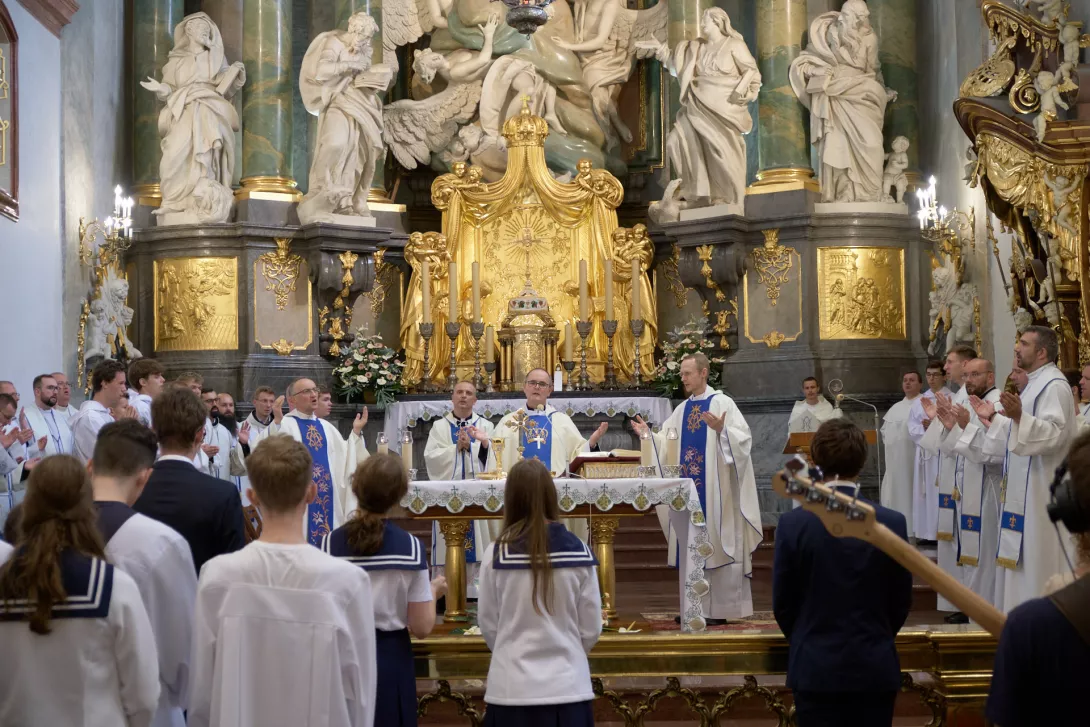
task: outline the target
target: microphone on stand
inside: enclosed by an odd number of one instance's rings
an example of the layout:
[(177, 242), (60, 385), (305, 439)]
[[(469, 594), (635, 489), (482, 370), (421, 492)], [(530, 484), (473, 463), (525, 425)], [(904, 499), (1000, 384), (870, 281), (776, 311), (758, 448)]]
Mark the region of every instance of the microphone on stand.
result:
[(877, 444), (877, 457), (879, 485), (881, 484), (882, 476), (881, 439), (880, 419), (877, 407), (870, 403), (845, 394), (843, 381), (839, 379), (833, 379), (828, 383), (827, 388), (830, 394), (834, 395), (838, 409), (842, 401), (847, 400), (859, 403), (871, 408), (874, 413), (874, 418), (876, 435), (878, 439)]

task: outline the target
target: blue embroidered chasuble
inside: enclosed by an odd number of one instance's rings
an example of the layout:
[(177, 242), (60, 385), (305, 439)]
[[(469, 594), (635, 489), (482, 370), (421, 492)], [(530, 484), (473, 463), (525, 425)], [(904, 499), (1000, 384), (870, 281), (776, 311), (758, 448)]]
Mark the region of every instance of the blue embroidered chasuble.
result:
[(520, 436), (522, 445), (524, 449), (523, 458), (533, 458), (542, 462), (548, 470), (552, 470), (552, 433), (551, 416), (544, 414), (535, 414), (528, 417), (528, 421), (532, 422), (537, 429), (537, 433), (543, 441), (538, 442), (533, 441), (534, 437), (528, 437), (528, 432), (522, 432)]
[[(475, 475), (473, 463), (472, 445), (468, 452), (457, 452), (458, 459), (455, 465), (455, 479), (467, 479), (467, 472), (471, 480)], [(475, 528), (468, 528), (464, 544), (466, 562), (477, 562), (475, 546)], [(451, 429), (451, 439), (457, 445), (458, 435), (463, 427), (448, 421)]]
[(706, 464), (705, 459), (708, 431), (708, 427), (702, 418), (702, 414), (710, 410), (711, 396), (707, 399), (696, 401), (690, 400), (686, 402), (684, 412), (680, 442), (680, 461), (682, 476), (692, 478), (696, 486), (702, 510), (706, 513)]
[(330, 470), (327, 443), (321, 422), (317, 420), (297, 419), (302, 442), (312, 457), (312, 482), (317, 486), (317, 495), (313, 503), (307, 506), (307, 533), (309, 544), (319, 547), (323, 537), (332, 530), (334, 512), (333, 501), (333, 484)]

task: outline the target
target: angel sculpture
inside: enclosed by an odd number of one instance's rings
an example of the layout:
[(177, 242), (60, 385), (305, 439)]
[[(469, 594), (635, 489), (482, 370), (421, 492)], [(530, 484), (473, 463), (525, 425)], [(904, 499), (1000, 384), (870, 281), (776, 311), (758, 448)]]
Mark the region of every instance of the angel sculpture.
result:
[(1060, 28), (1059, 39), (1062, 45), (1062, 60), (1056, 71), (1056, 75), (1061, 81), (1058, 89), (1062, 92), (1069, 92), (1077, 89), (1078, 85), (1072, 75), (1079, 63), (1080, 49), (1090, 44), (1090, 35), (1080, 35), (1080, 24), (1074, 23), (1066, 23)]
[(414, 55), (413, 70), (424, 83), (431, 84), (437, 75), (446, 82), (446, 89), (422, 100), (407, 99), (388, 104), (383, 111), (385, 141), (399, 162), (407, 169), (414, 169), (419, 164), (429, 164), (432, 154), (444, 153), (460, 135), (459, 127), (468, 123), (475, 115), (481, 96), (484, 76), (492, 62), (493, 40), (499, 22), (497, 14), (491, 14), (486, 23), (479, 26), (483, 39), (481, 50), (475, 54), (465, 49), (458, 49), (446, 56), (429, 49), (417, 50)]
[(1076, 222), (1073, 218), (1076, 206), (1072, 204), (1071, 196), (1079, 187), (1081, 183), (1079, 179), (1069, 180), (1065, 175), (1059, 175), (1052, 177), (1045, 175), (1043, 180), (1052, 193), (1055, 212), (1053, 220), (1058, 227), (1066, 231), (1077, 239), (1079, 234), (1075, 226)]
[(1068, 111), (1069, 105), (1062, 99), (1060, 90), (1057, 85), (1057, 77), (1053, 72), (1041, 70), (1034, 80), (1034, 86), (1038, 92), (1040, 100), (1040, 111), (1033, 120), (1033, 124), (1038, 142), (1044, 142), (1047, 131), (1047, 125), (1057, 117), (1057, 105)]
[(552, 39), (558, 46), (578, 54), (582, 65), (583, 80), (591, 94), (593, 111), (606, 137), (606, 148), (611, 149), (619, 145), (620, 139), (627, 143), (632, 141), (632, 132), (619, 116), (617, 101), (621, 88), (633, 71), (637, 57), (637, 43), (653, 42), (657, 45), (665, 42), (668, 19), (667, 2), (662, 2), (646, 10), (630, 10), (622, 0), (574, 0), (575, 42), (567, 41), (556, 35)]
[(381, 5), (381, 20), (383, 51), (382, 63), (392, 68), (395, 77), (398, 70), (396, 51), (398, 47), (416, 42), (424, 35), (432, 32), (438, 28), (444, 29), (448, 27), (447, 17), (452, 10), (453, 0), (385, 0)]
[[(930, 355), (941, 355), (947, 353), (958, 344), (972, 339), (973, 301), (976, 295), (976, 287), (969, 283), (959, 283), (955, 263), (945, 257), (943, 264), (932, 271), (934, 289), (930, 294), (931, 309), (929, 315), (930, 319), (931, 341), (928, 351)], [(940, 325), (945, 338), (945, 350), (940, 350)]]
[(1064, 0), (1022, 0), (1022, 7), (1028, 12), (1034, 4), (1040, 8), (1042, 22), (1048, 25), (1052, 25), (1066, 15), (1064, 8)]

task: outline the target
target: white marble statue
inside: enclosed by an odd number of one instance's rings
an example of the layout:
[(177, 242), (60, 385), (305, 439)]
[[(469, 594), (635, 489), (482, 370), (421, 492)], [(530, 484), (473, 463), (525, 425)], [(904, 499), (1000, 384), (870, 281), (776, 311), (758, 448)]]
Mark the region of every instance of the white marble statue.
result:
[(383, 50), (382, 64), (389, 66), (396, 76), (398, 68), (396, 53), (397, 47), (415, 42), (424, 35), (440, 29), (447, 29), (449, 25), (447, 17), (453, 8), (453, 0), (385, 0), (381, 4), (381, 19)]
[(927, 352), (934, 356), (943, 356), (956, 346), (973, 340), (972, 326), (973, 322), (973, 301), (977, 293), (975, 286), (965, 282), (959, 284), (955, 263), (945, 258), (943, 264), (933, 269), (932, 273), (934, 290), (929, 294), (931, 305), (929, 316), (930, 320), (930, 330), (934, 331), (938, 321), (942, 321), (945, 337), (945, 350), (938, 350), (938, 339), (932, 341)]
[(1056, 71), (1056, 75), (1061, 81), (1059, 88), (1061, 92), (1065, 92), (1078, 89), (1078, 85), (1073, 75), (1079, 63), (1079, 57), (1083, 42), (1083, 37), (1080, 33), (1080, 26), (1073, 23), (1066, 23), (1060, 28), (1059, 39), (1062, 45), (1062, 60)]
[(445, 85), (444, 90), (421, 100), (407, 99), (387, 104), (383, 112), (385, 141), (399, 162), (407, 169), (413, 169), (419, 164), (430, 164), (432, 154), (448, 150), (459, 136), (459, 126), (469, 123), (476, 114), (481, 95), (484, 77), (492, 61), (493, 39), (500, 20), (495, 13), (480, 28), (483, 38), (482, 48), (476, 53), (461, 48), (445, 56), (430, 49), (416, 50), (413, 68), (419, 81), (430, 85), (438, 75)]
[(811, 112), (811, 139), (818, 152), (823, 202), (880, 202), (884, 195), (882, 188), (884, 149), (882, 130), (887, 103), (896, 98), (896, 93), (885, 87), (878, 58), (878, 37), (870, 25), (868, 8), (864, 0), (846, 0), (841, 10), (818, 15), (810, 26), (808, 47), (790, 64), (790, 84), (800, 101)]
[(1065, 15), (1064, 6), (1064, 0), (1021, 0), (1022, 7), (1027, 11), (1031, 10), (1034, 5), (1039, 7), (1041, 14), (1041, 20), (1047, 25), (1051, 25), (1060, 20)]
[(668, 6), (665, 1), (645, 10), (628, 9), (620, 0), (574, 0), (574, 42), (555, 35), (552, 40), (561, 48), (577, 53), (582, 65), (583, 79), (592, 96), (592, 108), (606, 138), (606, 148), (611, 149), (620, 145), (620, 141), (632, 142), (632, 132), (620, 117), (617, 101), (622, 86), (629, 78), (635, 66), (638, 44), (649, 41), (658, 44), (665, 42), (667, 36)]
[(100, 297), (90, 301), (90, 309), (85, 330), (84, 362), (86, 362), (96, 357), (107, 358), (111, 357), (110, 346), (107, 336), (108, 324), (104, 300)]
[(1076, 226), (1077, 222), (1074, 218), (1075, 206), (1072, 202), (1071, 195), (1080, 187), (1081, 179), (1069, 179), (1064, 175), (1058, 175), (1051, 177), (1046, 174), (1042, 179), (1052, 192), (1053, 203), (1055, 211), (1052, 220), (1057, 227), (1066, 231), (1077, 239), (1079, 235)]
[(127, 305), (129, 289), (128, 281), (111, 268), (107, 272), (106, 277), (95, 298), (90, 301), (90, 311), (85, 332), (84, 362), (88, 361), (95, 357), (112, 358), (117, 354), (123, 353), (126, 358), (131, 359), (139, 358), (141, 354), (127, 338), (127, 329), (132, 324), (134, 310)]
[[(883, 200), (892, 203), (903, 203), (908, 183), (906, 172), (909, 164), (907, 152), (910, 144), (909, 140), (903, 136), (897, 136), (891, 144), (891, 152), (885, 155), (886, 163), (883, 173)], [(889, 193), (893, 188), (893, 194)]]
[(1039, 94), (1040, 104), (1040, 110), (1033, 122), (1037, 140), (1042, 143), (1046, 137), (1048, 123), (1055, 119), (1057, 115), (1057, 105), (1066, 110), (1070, 107), (1063, 99), (1057, 83), (1057, 77), (1053, 72), (1041, 70), (1034, 79), (1034, 85)]
[(150, 77), (140, 85), (165, 103), (158, 120), (162, 154), (160, 165), (161, 204), (154, 212), (158, 225), (225, 223), (230, 217), (233, 198), (231, 186), (236, 156), (235, 133), (239, 128), (239, 118), (231, 99), (246, 81), (245, 69), (241, 61), (228, 65), (219, 29), (206, 13), (200, 12), (184, 18), (174, 29), (174, 46), (163, 69), (161, 82)]
[(640, 54), (653, 53), (679, 81), (681, 106), (667, 139), (664, 175), (672, 174), (681, 181), (673, 192), (668, 206), (675, 204), (681, 209), (722, 205), (738, 205), (744, 202), (746, 178), (746, 149), (743, 135), (751, 131), (753, 125), (748, 105), (756, 99), (761, 85), (761, 76), (756, 63), (740, 33), (733, 29), (726, 11), (713, 7), (704, 12), (701, 23), (702, 38), (681, 42), (672, 51), (664, 44), (653, 41), (639, 44)]
[(384, 64), (372, 65), (372, 40), (379, 27), (365, 11), (350, 16), (347, 30), (335, 30), (318, 34), (304, 56), (300, 74), (300, 89), (303, 102), (308, 112), (318, 117), (317, 134), (308, 181), (309, 191), (296, 209), (301, 223), (327, 222), (355, 226), (374, 226), (374, 217), (370, 215), (367, 199), (376, 168), (383, 163), (385, 156), (383, 137), (383, 108), (379, 94), (387, 89), (392, 79), (392, 69)]

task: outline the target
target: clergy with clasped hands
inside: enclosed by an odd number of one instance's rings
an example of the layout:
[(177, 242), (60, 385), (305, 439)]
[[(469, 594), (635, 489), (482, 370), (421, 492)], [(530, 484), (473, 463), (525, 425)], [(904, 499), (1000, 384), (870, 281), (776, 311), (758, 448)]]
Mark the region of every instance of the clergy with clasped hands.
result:
[[(477, 398), (476, 385), (469, 380), (464, 380), (455, 385), (452, 395), (452, 411), (431, 426), (424, 454), (429, 480), (475, 480), (479, 474), (495, 469), (495, 457), (489, 442), (494, 428), (487, 419), (473, 412)], [(467, 538), (465, 553), (467, 568), (467, 596), (474, 599), (478, 593), (476, 585), (481, 556), (492, 540), (488, 521), (475, 520), (473, 524), (473, 538)], [(446, 544), (437, 522), (433, 522), (432, 561), (436, 575), (441, 575), (445, 566)]]
[[(707, 532), (714, 552), (706, 561), (705, 572), (711, 588), (701, 603), (708, 625), (721, 625), (728, 619), (744, 618), (753, 614), (750, 578), (752, 571), (752, 555), (763, 537), (757, 491), (751, 460), (752, 435), (747, 423), (731, 398), (708, 386), (709, 362), (705, 355), (698, 353), (684, 358), (679, 369), (682, 383), (689, 398), (678, 406), (662, 426), (661, 431), (673, 429), (680, 435), (679, 463), (666, 461), (665, 439), (662, 433), (654, 435), (658, 466), (681, 464), (682, 476), (694, 479), (707, 523)], [(658, 506), (659, 519), (669, 540), (670, 565), (678, 567), (678, 538), (669, 525), (667, 506)], [(636, 435), (642, 435), (649, 427), (638, 415), (632, 424)]]

